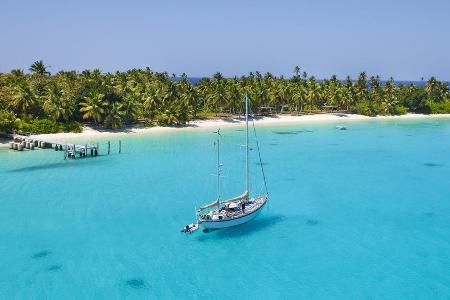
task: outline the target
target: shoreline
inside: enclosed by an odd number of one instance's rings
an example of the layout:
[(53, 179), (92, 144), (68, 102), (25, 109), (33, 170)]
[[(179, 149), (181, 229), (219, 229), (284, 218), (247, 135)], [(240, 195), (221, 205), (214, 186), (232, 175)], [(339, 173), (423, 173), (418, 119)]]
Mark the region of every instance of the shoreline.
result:
[[(186, 126), (174, 127), (158, 127), (132, 126), (117, 130), (111, 130), (97, 129), (86, 126), (82, 127), (82, 133), (59, 133), (31, 135), (35, 137), (48, 138), (55, 141), (63, 142), (67, 142), (84, 139), (115, 137), (131, 135), (142, 135), (195, 130), (218, 128), (225, 128), (242, 126), (246, 120), (242, 118), (226, 118), (218, 119), (196, 120), (189, 122)], [(278, 115), (263, 117), (259, 117), (253, 121), (258, 126), (286, 125), (314, 123), (341, 122), (343, 123), (361, 121), (398, 120), (425, 119), (429, 119), (450, 118), (450, 114), (437, 114), (433, 115), (415, 114), (409, 114), (397, 116), (380, 116), (372, 117), (354, 114), (329, 113), (327, 114), (320, 114), (296, 116), (286, 115)], [(4, 139), (0, 141), (0, 147), (8, 146), (8, 141)]]

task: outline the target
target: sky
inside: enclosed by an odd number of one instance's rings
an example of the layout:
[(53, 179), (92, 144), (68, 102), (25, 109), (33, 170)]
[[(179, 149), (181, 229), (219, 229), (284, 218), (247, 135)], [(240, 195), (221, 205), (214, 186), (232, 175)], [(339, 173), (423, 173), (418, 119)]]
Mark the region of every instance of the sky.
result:
[(57, 0), (0, 0), (0, 72), (7, 72), (17, 68), (27, 70), (34, 61), (42, 59), (53, 74), (61, 70), (81, 70), (97, 68), (105, 72), (148, 67), (155, 71), (165, 71), (179, 75), (184, 72), (192, 77), (210, 76), (218, 71), (227, 76), (240, 76), (251, 71), (270, 72), (276, 75), (291, 76), (296, 65), (309, 74), (321, 79), (335, 74), (340, 78), (350, 75), (354, 78), (360, 71), (386, 79), (392, 76), (397, 80), (418, 80), (435, 76), (442, 80), (450, 80), (450, 0), (409, 1), (399, 0), (337, 0), (305, 1), (301, 0), (271, 1), (196, 0), (146, 1), (131, 0), (125, 1), (81, 0), (73, 1)]

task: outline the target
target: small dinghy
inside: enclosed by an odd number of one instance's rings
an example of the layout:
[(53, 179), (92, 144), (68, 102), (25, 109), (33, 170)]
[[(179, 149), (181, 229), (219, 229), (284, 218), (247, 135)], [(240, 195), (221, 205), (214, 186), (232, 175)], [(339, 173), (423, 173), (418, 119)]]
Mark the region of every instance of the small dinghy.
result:
[(348, 129), (344, 126), (339, 125), (334, 128), (337, 130), (346, 130)]
[(191, 233), (197, 230), (199, 227), (198, 223), (192, 223), (187, 225), (181, 229), (181, 232), (186, 233)]

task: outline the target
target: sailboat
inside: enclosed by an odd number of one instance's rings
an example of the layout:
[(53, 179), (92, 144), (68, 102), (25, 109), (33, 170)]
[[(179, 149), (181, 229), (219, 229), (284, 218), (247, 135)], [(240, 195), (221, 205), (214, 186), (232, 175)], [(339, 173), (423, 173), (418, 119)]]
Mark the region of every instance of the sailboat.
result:
[[(197, 222), (184, 226), (182, 232), (190, 233), (202, 227), (205, 230), (212, 230), (235, 226), (245, 223), (253, 219), (257, 216), (268, 201), (268, 194), (263, 165), (260, 154), (259, 145), (256, 135), (256, 130), (253, 122), (253, 127), (259, 160), (259, 165), (261, 170), (264, 183), (265, 193), (261, 195), (255, 195), (251, 196), (249, 189), (249, 104), (248, 94), (245, 95), (245, 117), (246, 137), (245, 152), (246, 150), (245, 171), (245, 185), (243, 193), (233, 198), (222, 200), (220, 194), (220, 173), (222, 165), (220, 162), (220, 139), (218, 138), (216, 142), (217, 148), (217, 196), (216, 200), (200, 207), (196, 212)], [(220, 128), (216, 133), (220, 136)]]

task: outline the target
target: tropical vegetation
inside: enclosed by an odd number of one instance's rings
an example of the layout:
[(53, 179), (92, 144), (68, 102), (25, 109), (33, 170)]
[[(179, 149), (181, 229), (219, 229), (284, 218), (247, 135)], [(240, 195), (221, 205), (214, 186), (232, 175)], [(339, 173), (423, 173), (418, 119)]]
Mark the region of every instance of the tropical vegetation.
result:
[(38, 133), (68, 131), (80, 131), (80, 124), (89, 124), (114, 129), (131, 124), (142, 123), (148, 126), (160, 125), (165, 126), (184, 125), (190, 120), (207, 116), (211, 117), (227, 114), (239, 114), (243, 112), (243, 93), (249, 92), (252, 112), (264, 112), (302, 114), (334, 111), (349, 112), (371, 116), (404, 114), (408, 112), (419, 113), (450, 113), (450, 96), (448, 83), (439, 81), (432, 76), (423, 86), (411, 83), (405, 84), (395, 82), (392, 78), (383, 82), (379, 76), (368, 77), (363, 71), (355, 80), (349, 77), (342, 81), (335, 76), (328, 79), (318, 80), (295, 66), (292, 78), (287, 78), (269, 73), (252, 72), (245, 76), (228, 78), (219, 73), (214, 74), (211, 78), (204, 78), (193, 84), (184, 73), (179, 77), (146, 69), (133, 69), (125, 72), (103, 73), (97, 69), (80, 72), (72, 71), (60, 71), (52, 76), (43, 61), (37, 61), (30, 66), (28, 74), (18, 69), (5, 73), (0, 73), (0, 131), (9, 132), (16, 130)]

